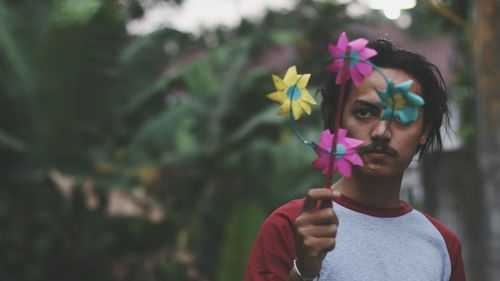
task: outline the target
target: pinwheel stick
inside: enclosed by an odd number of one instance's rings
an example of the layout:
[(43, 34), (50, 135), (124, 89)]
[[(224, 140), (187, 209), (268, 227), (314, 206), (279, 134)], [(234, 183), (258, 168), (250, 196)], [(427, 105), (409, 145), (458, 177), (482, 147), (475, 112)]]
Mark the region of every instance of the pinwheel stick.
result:
[[(346, 78), (348, 74), (349, 68), (351, 51), (351, 47), (347, 45), (345, 52), (344, 63), (341, 72), (337, 75), (341, 75), (341, 82), (338, 101), (337, 106), (335, 113), (336, 114), (334, 128), (334, 136), (332, 139), (332, 143), (331, 147), (332, 153), (330, 154), (329, 165), (326, 188), (330, 188), (333, 183), (334, 167), (336, 159), (338, 138), (338, 132), (340, 128), (342, 115), (345, 96), (346, 84), (348, 80)], [(332, 202), (322, 202), (322, 206), (331, 206)]]

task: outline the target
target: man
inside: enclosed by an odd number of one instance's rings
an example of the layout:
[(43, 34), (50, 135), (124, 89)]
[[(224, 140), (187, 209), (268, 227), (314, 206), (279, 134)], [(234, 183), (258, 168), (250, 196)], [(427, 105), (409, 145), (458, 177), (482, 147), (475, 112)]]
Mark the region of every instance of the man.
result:
[[(408, 204), (399, 199), (403, 174), (416, 153), (422, 154), (430, 148), (441, 149), (440, 126), (448, 121), (446, 92), (443, 80), (437, 68), (420, 55), (396, 48), (389, 41), (377, 40), (367, 45), (379, 53), (370, 60), (383, 70), (384, 74), (397, 85), (410, 79), (414, 81), (410, 90), (424, 99), (425, 103), (416, 121), (405, 124), (395, 119), (381, 120), (382, 109), (377, 105), (379, 99), (375, 89), (385, 89), (387, 85), (381, 75), (375, 71), (358, 86), (350, 84), (342, 115), (341, 125), (348, 131), (348, 137), (363, 140), (363, 146), (372, 148), (361, 155), (365, 166), (353, 166), (352, 177), (343, 177), (330, 188), (318, 188), (309, 190), (306, 198), (294, 200), (277, 209), (264, 223), (254, 243), (245, 275), (245, 281), (276, 280), (327, 280), (352, 281), (425, 280), (460, 281), (465, 280), (460, 241), (453, 233), (435, 219), (414, 209)], [(323, 110), (326, 127), (333, 131), (334, 118), (339, 88), (332, 83), (323, 93)], [(333, 208), (319, 204), (323, 200), (333, 201)]]

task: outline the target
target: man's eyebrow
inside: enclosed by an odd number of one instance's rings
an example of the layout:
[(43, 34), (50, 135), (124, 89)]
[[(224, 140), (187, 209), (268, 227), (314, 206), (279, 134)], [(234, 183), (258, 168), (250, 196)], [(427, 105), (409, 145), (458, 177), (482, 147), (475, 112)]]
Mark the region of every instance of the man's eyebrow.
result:
[(356, 100), (355, 100), (353, 104), (355, 105), (359, 105), (368, 107), (376, 109), (380, 108), (376, 105), (377, 104), (371, 103), (370, 102), (363, 100), (358, 100), (360, 99)]

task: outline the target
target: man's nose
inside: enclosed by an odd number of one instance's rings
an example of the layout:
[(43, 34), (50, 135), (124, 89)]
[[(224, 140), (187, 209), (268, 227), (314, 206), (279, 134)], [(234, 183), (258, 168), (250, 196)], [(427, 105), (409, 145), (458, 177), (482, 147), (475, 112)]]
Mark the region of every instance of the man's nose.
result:
[(387, 142), (389, 142), (392, 136), (391, 134), (390, 125), (390, 121), (384, 120), (380, 120), (375, 126), (372, 131), (370, 137), (373, 139), (381, 139)]

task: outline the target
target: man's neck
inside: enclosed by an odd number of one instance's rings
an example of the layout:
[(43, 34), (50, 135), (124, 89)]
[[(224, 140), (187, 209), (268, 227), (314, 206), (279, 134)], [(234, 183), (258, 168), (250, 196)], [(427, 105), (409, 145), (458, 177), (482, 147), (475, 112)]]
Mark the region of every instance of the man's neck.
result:
[(342, 194), (363, 204), (380, 208), (391, 208), (398, 207), (400, 203), (399, 197), (402, 178), (402, 175), (394, 177), (376, 177), (372, 176), (368, 177), (364, 177), (359, 175), (353, 174), (351, 178), (343, 177), (333, 185), (333, 189), (337, 190)]

